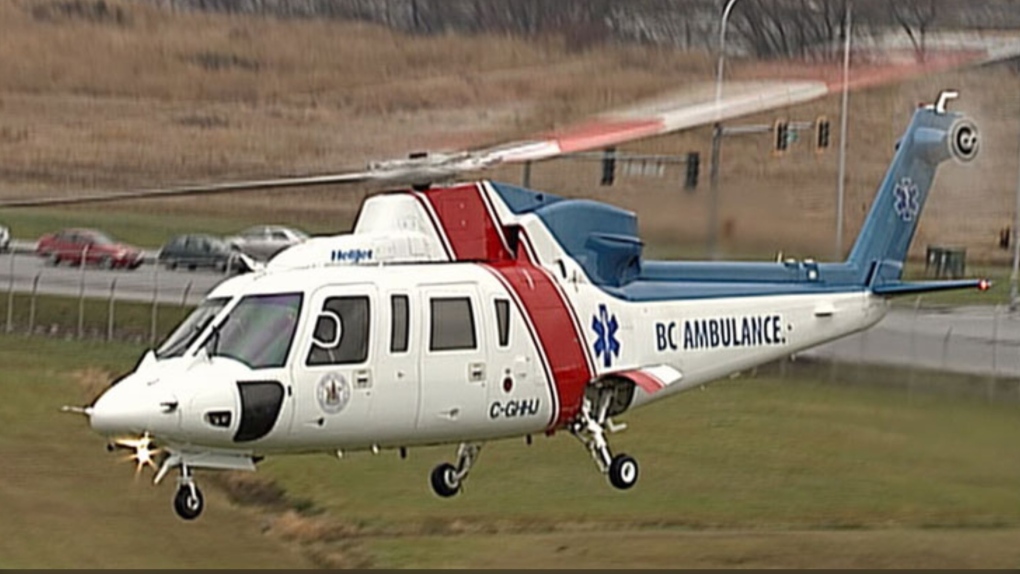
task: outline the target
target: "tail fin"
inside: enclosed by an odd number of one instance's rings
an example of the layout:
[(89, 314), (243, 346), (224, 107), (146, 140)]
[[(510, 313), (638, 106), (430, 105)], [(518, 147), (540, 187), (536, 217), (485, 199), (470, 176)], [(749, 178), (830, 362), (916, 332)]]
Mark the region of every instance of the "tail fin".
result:
[(956, 96), (955, 92), (942, 92), (937, 104), (921, 107), (916, 111), (906, 132), (897, 145), (897, 151), (878, 192), (862, 229), (848, 259), (851, 268), (856, 269), (858, 282), (869, 286), (900, 279), (909, 247), (939, 164), (951, 157), (968, 162), (978, 154), (977, 128), (960, 114), (945, 111), (945, 101)]

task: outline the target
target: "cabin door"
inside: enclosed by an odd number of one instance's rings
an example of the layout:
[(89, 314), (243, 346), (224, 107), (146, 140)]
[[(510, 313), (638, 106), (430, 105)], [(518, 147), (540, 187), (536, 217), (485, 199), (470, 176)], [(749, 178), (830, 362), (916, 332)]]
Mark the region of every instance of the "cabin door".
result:
[(485, 331), (482, 327), (480, 298), (476, 284), (423, 285), (419, 295), (420, 314), (424, 319), (420, 327), (421, 387), (418, 432), (430, 439), (448, 439), (455, 438), (473, 430), (483, 430), (486, 422), (487, 389), (491, 373), (487, 360)]
[(293, 438), (303, 444), (346, 447), (370, 446), (374, 438), (370, 416), (376, 374), (374, 368), (379, 346), (378, 297), (374, 285), (360, 285), (324, 286), (313, 292), (308, 302), (305, 325), (292, 366), (295, 409), (291, 430)]

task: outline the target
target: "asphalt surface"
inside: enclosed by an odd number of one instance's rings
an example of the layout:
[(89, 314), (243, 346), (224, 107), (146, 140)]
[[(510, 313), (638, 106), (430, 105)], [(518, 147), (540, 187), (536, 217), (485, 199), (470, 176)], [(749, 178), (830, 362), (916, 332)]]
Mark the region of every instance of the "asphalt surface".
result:
[(941, 309), (925, 309), (895, 308), (878, 324), (866, 331), (815, 348), (799, 355), (803, 356), (844, 361), (917, 367), (966, 373), (1013, 377), (1020, 377), (1020, 313), (1010, 313), (1005, 306), (969, 306)]
[(197, 304), (217, 284), (229, 276), (224, 273), (204, 270), (189, 271), (182, 269), (170, 271), (152, 263), (155, 259), (155, 253), (146, 252), (146, 263), (134, 270), (118, 269), (106, 270), (90, 266), (52, 266), (33, 254), (34, 244), (12, 242), (13, 252), (0, 254), (0, 289), (5, 293), (12, 289), (16, 292), (31, 292), (36, 289), (39, 293), (69, 296), (78, 296), (83, 293), (88, 298), (109, 298), (111, 294), (119, 300), (130, 300), (151, 302), (154, 298), (162, 302)]
[[(847, 362), (909, 366), (969, 373), (1020, 377), (1020, 313), (1011, 313), (1004, 307), (973, 306), (945, 309), (893, 308), (883, 320), (869, 330), (799, 353), (801, 357), (837, 360)], [(228, 276), (221, 272), (209, 271), (166, 270), (154, 264), (155, 253), (147, 253), (147, 262), (135, 270), (112, 270), (48, 265), (30, 251), (35, 245), (15, 241), (15, 252), (0, 254), (0, 289), (5, 293), (12, 288), (16, 292), (31, 292), (35, 286), (40, 293), (77, 296), (83, 292), (86, 297), (107, 298), (113, 294), (118, 300), (153, 301), (180, 304), (197, 304), (217, 284)]]

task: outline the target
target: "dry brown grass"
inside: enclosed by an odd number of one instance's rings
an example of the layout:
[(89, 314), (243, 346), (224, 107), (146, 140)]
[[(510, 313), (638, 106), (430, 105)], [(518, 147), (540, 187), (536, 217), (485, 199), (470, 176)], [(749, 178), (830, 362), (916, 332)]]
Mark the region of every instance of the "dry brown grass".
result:
[(78, 385), (82, 390), (82, 395), (84, 398), (84, 404), (91, 404), (109, 385), (114, 378), (114, 373), (107, 370), (94, 367), (88, 367), (71, 373), (71, 377)]
[[(70, 18), (42, 19), (32, 14), (51, 0), (0, 2), (0, 194), (6, 196), (152, 186), (360, 168), (370, 159), (393, 157), (418, 149), (454, 149), (514, 139), (569, 123), (587, 115), (695, 81), (712, 81), (714, 63), (709, 56), (653, 48), (612, 46), (576, 53), (554, 38), (527, 41), (505, 37), (413, 37), (366, 24), (167, 12), (144, 3), (108, 1), (127, 15), (121, 23)], [(976, 114), (984, 133), (983, 155), (972, 167), (944, 167), (913, 246), (915, 255), (929, 242), (967, 245), (971, 260), (1006, 257), (994, 248), (999, 228), (1010, 222), (1016, 173), (1017, 96), (1020, 82), (1006, 67), (922, 78), (897, 87), (859, 92), (852, 97), (845, 244), (850, 245), (915, 101), (931, 99), (944, 86), (964, 90), (958, 106)], [(781, 159), (771, 157), (768, 136), (726, 139), (723, 149), (721, 212), (724, 246), (733, 251), (827, 257), (833, 250), (836, 148), (817, 156), (802, 142)], [(695, 194), (681, 191), (682, 170), (672, 167), (664, 180), (621, 176), (612, 188), (598, 187), (598, 164), (554, 162), (536, 167), (532, 183), (553, 192), (608, 200), (638, 212), (644, 234), (654, 242), (702, 242), (707, 230), (709, 129), (701, 129), (635, 144), (629, 149), (667, 153), (702, 152), (702, 181)], [(281, 192), (118, 204), (117, 209), (183, 216), (194, 212), (306, 221), (315, 229), (348, 229), (365, 190), (320, 189), (281, 200)], [(811, 120), (820, 113), (838, 119), (838, 96), (783, 113), (794, 120)], [(752, 74), (754, 63), (733, 61), (730, 68), (734, 77)], [(486, 174), (507, 181), (520, 181), (519, 167)], [(772, 123), (774, 113), (739, 123)]]

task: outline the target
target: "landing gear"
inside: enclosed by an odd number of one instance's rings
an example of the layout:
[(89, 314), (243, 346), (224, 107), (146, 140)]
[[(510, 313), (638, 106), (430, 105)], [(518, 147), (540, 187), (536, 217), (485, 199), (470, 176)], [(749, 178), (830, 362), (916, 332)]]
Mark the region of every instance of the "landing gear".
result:
[(456, 466), (445, 462), (436, 466), (431, 473), (430, 482), (435, 494), (445, 498), (459, 493), (463, 482), (466, 478), (470, 469), (476, 460), (481, 450), (481, 444), (469, 443), (461, 443), (458, 448), (457, 461)]
[(612, 392), (602, 392), (597, 397), (598, 404), (596, 408), (588, 397), (584, 398), (582, 408), (578, 418), (570, 425), (570, 432), (587, 447), (600, 472), (607, 474), (610, 482), (617, 489), (625, 490), (634, 486), (638, 479), (639, 469), (636, 460), (625, 454), (612, 455), (605, 436), (607, 431), (614, 432), (624, 429), (626, 425), (614, 425), (607, 414), (614, 398)]
[(178, 488), (173, 501), (174, 508), (179, 517), (185, 520), (192, 520), (198, 517), (201, 513), (204, 507), (204, 498), (201, 492), (195, 483), (190, 469), (187, 465), (181, 464), (181, 475), (178, 480)]

